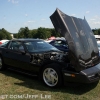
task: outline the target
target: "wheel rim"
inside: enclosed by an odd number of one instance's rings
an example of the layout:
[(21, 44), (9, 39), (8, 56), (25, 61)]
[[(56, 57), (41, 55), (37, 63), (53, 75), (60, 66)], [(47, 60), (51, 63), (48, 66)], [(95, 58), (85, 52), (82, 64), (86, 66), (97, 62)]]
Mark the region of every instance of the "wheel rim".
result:
[(2, 60), (0, 56), (0, 70), (2, 67)]
[(49, 86), (53, 87), (54, 86), (58, 83), (58, 75), (56, 71), (54, 69), (50, 68), (46, 68), (43, 73), (43, 79), (45, 83)]

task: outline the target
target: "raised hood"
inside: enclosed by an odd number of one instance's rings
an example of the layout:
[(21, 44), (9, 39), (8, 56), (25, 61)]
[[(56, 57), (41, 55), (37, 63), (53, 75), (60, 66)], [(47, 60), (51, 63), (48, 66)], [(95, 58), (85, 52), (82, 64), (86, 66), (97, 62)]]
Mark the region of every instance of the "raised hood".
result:
[(50, 18), (56, 30), (64, 36), (68, 43), (69, 47), (69, 57), (71, 64), (75, 67), (76, 71), (80, 71), (89, 67), (91, 67), (99, 63), (99, 53), (96, 40), (92, 31), (87, 22), (85, 18), (83, 19), (78, 18), (70, 16), (69, 16), (65, 14), (61, 11), (59, 9), (55, 9), (57, 10), (50, 16)]

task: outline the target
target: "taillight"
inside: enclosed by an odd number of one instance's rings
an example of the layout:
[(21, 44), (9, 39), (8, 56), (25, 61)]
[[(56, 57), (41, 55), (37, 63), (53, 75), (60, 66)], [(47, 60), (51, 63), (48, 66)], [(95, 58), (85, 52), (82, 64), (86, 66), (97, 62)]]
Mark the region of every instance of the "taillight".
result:
[(0, 46), (2, 43), (3, 42), (0, 42)]

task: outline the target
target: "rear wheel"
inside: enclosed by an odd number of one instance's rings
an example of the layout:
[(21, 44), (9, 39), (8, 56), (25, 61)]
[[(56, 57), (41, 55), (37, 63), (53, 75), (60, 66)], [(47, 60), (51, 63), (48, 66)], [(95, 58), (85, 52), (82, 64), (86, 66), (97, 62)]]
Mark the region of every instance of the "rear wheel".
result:
[(59, 69), (60, 66), (56, 64), (48, 64), (50, 65), (46, 65), (43, 69), (42, 74), (43, 80), (46, 85), (50, 87), (56, 87), (61, 86), (62, 82), (62, 76), (60, 68)]

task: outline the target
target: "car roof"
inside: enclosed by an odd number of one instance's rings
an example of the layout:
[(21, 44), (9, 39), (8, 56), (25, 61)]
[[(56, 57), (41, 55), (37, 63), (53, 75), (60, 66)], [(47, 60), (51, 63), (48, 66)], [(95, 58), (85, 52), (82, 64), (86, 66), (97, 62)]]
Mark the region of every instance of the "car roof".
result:
[(22, 38), (18, 39), (14, 39), (11, 41), (39, 41), (43, 39), (39, 39), (27, 38)]

